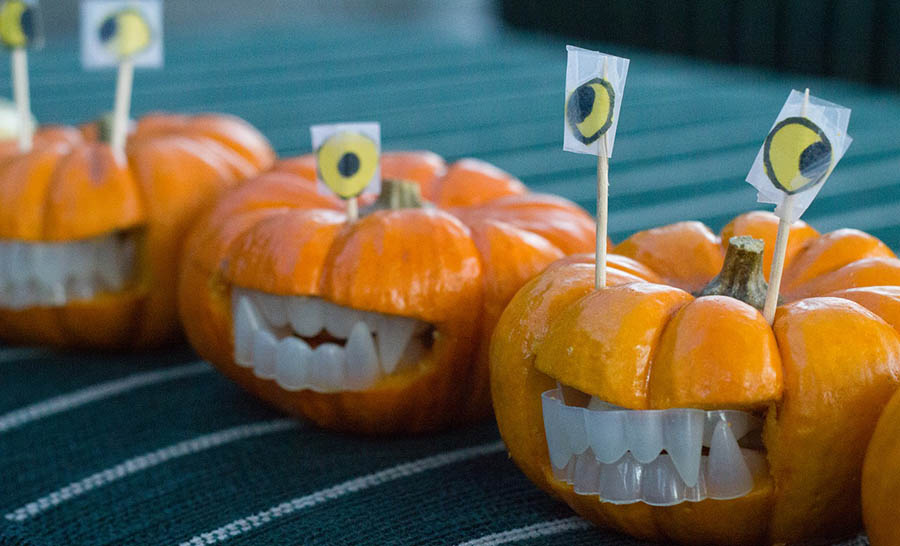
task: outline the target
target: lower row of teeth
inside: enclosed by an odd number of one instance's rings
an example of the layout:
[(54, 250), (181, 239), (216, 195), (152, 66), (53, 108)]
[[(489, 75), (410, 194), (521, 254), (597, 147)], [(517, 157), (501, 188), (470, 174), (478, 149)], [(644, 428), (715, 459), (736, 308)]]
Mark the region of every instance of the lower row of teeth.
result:
[[(361, 312), (326, 302), (317, 298), (278, 296), (235, 287), (232, 292), (235, 362), (241, 366), (251, 368), (257, 377), (273, 380), (282, 388), (289, 391), (310, 390), (325, 393), (364, 390), (408, 364), (418, 362), (426, 350), (420, 335), (428, 325), (411, 319)], [(301, 319), (301, 330), (311, 338), (324, 333), (340, 343), (325, 342), (313, 347), (293, 329)], [(274, 304), (287, 311), (286, 315), (298, 317), (295, 321), (283, 320), (273, 308)], [(309, 328), (310, 312), (319, 316), (317, 327)]]
[(0, 307), (15, 309), (62, 306), (71, 301), (93, 299), (98, 293), (120, 291), (133, 271), (135, 256), (135, 238), (116, 233), (99, 237), (68, 242), (50, 243), (37, 243), (17, 241), (0, 241)]
[[(724, 500), (744, 496), (752, 490), (755, 482), (768, 472), (764, 453), (740, 447), (738, 440), (761, 427), (761, 421), (749, 413), (729, 410), (707, 411), (691, 409), (653, 410), (626, 410), (595, 400), (586, 408), (566, 405), (561, 388), (543, 392), (542, 399), (546, 439), (554, 476), (570, 484), (577, 494), (598, 496), (602, 501), (619, 504), (642, 502), (659, 507), (710, 498)], [(703, 446), (708, 447), (708, 454), (703, 454)]]

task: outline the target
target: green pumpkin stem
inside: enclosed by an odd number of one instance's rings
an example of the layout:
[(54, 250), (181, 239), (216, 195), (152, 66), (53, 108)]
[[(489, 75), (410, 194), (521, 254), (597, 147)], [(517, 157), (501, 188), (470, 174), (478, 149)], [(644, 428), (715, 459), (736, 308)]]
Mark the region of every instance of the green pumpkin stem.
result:
[(417, 183), (403, 180), (386, 179), (382, 181), (381, 193), (376, 201), (361, 211), (361, 215), (366, 215), (379, 210), (396, 210), (408, 208), (430, 208), (432, 205), (422, 198), (420, 188)]
[(114, 116), (112, 112), (108, 112), (101, 115), (95, 122), (97, 127), (97, 131), (98, 140), (103, 143), (110, 144), (112, 136), (114, 120)]
[(747, 236), (737, 236), (730, 239), (721, 271), (699, 294), (700, 296), (717, 295), (728, 296), (742, 301), (760, 310), (764, 308), (767, 289), (767, 284), (763, 272), (764, 241)]

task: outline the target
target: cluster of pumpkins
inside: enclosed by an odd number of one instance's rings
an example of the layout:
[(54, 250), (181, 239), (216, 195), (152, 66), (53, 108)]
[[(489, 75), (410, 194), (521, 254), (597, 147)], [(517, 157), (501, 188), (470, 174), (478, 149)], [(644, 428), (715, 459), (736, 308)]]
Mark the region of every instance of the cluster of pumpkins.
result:
[(362, 199), (359, 220), (348, 222), (341, 199), (319, 192), (313, 155), (278, 160), (266, 139), (249, 124), (232, 116), (151, 114), (137, 121), (127, 141), (127, 162), (118, 163), (106, 141), (106, 124), (40, 128), (32, 151), (20, 154), (12, 143), (0, 145), (0, 337), (7, 343), (41, 344), (69, 348), (129, 349), (163, 345), (185, 334), (198, 353), (257, 397), (325, 427), (365, 434), (423, 433), (483, 418), (493, 409), (511, 457), (533, 482), (597, 524), (648, 539), (691, 544), (766, 544), (837, 538), (857, 531), (863, 514), (874, 546), (900, 544), (900, 529), (891, 518), (900, 489), (900, 396), (890, 400), (900, 382), (900, 260), (877, 238), (850, 228), (822, 234), (800, 221), (792, 227), (779, 312), (770, 326), (757, 309), (772, 255), (778, 219), (762, 211), (740, 215), (717, 236), (701, 223), (686, 222), (640, 232), (611, 248), (607, 287), (594, 289), (594, 222), (583, 210), (562, 198), (529, 192), (515, 177), (477, 159), (447, 163), (432, 152), (387, 152), (380, 158), (384, 182), (380, 196)]

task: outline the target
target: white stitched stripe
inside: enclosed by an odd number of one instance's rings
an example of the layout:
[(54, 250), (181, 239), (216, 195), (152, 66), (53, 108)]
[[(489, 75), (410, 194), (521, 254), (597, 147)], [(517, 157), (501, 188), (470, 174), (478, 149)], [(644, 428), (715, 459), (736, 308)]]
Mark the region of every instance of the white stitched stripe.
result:
[(52, 355), (53, 353), (47, 349), (39, 348), (23, 347), (25, 348), (5, 348), (0, 351), (0, 363), (9, 362), (16, 360), (28, 360), (40, 358)]
[(115, 481), (174, 459), (193, 454), (239, 440), (299, 427), (299, 422), (287, 419), (269, 421), (238, 426), (177, 443), (155, 451), (129, 459), (119, 464), (96, 473), (53, 492), (23, 506), (4, 516), (7, 520), (21, 522), (31, 518), (49, 509), (90, 491), (104, 486)]
[(494, 546), (542, 537), (592, 527), (589, 522), (578, 517), (570, 517), (544, 522), (487, 535), (461, 543), (457, 546)]
[(120, 379), (97, 384), (71, 393), (51, 398), (8, 413), (0, 416), (0, 434), (22, 426), (28, 423), (84, 405), (105, 398), (111, 397), (136, 388), (198, 374), (211, 372), (213, 368), (204, 362), (199, 362), (174, 368), (136, 374)]
[(296, 498), (255, 514), (237, 520), (209, 532), (201, 534), (181, 543), (181, 546), (199, 546), (216, 544), (262, 526), (273, 520), (316, 505), (356, 492), (458, 462), (502, 451), (506, 448), (501, 441), (457, 450), (424, 458), (392, 467), (341, 483), (305, 496)]

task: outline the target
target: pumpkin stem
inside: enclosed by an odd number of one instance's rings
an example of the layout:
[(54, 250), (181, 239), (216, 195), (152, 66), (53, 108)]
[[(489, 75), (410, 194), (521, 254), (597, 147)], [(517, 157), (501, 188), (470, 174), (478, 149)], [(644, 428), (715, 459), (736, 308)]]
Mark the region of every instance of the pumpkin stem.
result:
[(433, 206), (422, 198), (420, 188), (417, 183), (403, 180), (386, 179), (382, 181), (381, 192), (377, 200), (362, 211), (362, 215), (368, 214), (380, 210), (396, 210), (406, 208), (428, 208)]
[(107, 144), (111, 143), (113, 123), (114, 116), (112, 112), (106, 112), (96, 120), (97, 132), (98, 140), (103, 143)]
[(737, 236), (730, 239), (721, 271), (699, 294), (700, 296), (715, 295), (724, 295), (740, 300), (760, 310), (764, 308), (767, 289), (767, 283), (763, 274), (763, 262), (764, 244), (763, 240), (753, 238), (749, 236)]

